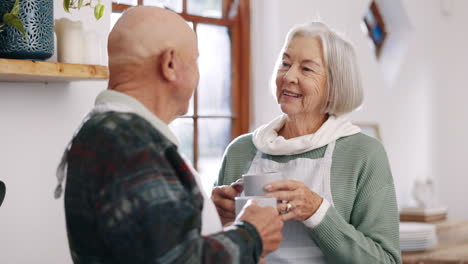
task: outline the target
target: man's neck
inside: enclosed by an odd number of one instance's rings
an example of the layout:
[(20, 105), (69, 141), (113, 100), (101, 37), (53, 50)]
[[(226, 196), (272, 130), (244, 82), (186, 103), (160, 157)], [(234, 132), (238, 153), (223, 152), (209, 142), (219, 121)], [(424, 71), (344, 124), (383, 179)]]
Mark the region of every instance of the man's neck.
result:
[(127, 83), (128, 84), (120, 84), (111, 86), (107, 89), (118, 91), (134, 98), (144, 105), (145, 107), (162, 121), (167, 124), (173, 121), (178, 116), (175, 113), (174, 105), (171, 101), (169, 96), (165, 96), (163, 90), (159, 88), (158, 95), (156, 95), (155, 88), (142, 83), (135, 83), (131, 84)]

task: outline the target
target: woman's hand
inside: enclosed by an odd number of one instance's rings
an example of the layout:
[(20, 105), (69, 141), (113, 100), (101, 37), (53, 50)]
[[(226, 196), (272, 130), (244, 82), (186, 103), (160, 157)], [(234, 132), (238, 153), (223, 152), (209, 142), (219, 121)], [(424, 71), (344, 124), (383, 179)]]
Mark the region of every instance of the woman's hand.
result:
[[(242, 186), (232, 186), (224, 185), (216, 187), (212, 190), (211, 198), (215, 205), (218, 213), (221, 219), (223, 226), (227, 225), (235, 220), (235, 203), (234, 198), (240, 194), (243, 190)], [(235, 182), (243, 181), (240, 179)]]
[(323, 198), (311, 190), (302, 182), (293, 180), (280, 180), (282, 181), (277, 181), (265, 186), (265, 190), (270, 192), (264, 196), (270, 197), (274, 197), (278, 200), (285, 200), (289, 203), (278, 203), (278, 210), (280, 214), (281, 212), (283, 221), (294, 219), (300, 221), (304, 221), (313, 215), (319, 208), (323, 200)]

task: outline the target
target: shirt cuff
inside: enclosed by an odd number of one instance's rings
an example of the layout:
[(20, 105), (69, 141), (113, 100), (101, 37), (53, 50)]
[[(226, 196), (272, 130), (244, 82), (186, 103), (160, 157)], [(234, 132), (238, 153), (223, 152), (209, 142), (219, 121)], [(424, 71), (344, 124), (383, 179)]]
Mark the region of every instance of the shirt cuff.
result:
[(253, 225), (246, 221), (235, 221), (232, 226), (236, 226), (238, 228), (244, 229), (246, 232), (250, 234), (253, 239), (253, 241), (255, 244), (254, 253), (254, 259), (257, 264), (259, 260), (263, 251), (263, 245), (261, 237), (257, 229)]
[(327, 212), (331, 205), (329, 201), (324, 198), (321, 204), (315, 213), (310, 217), (304, 221), (304, 223), (307, 227), (312, 228), (316, 227), (317, 226), (322, 222), (325, 217)]

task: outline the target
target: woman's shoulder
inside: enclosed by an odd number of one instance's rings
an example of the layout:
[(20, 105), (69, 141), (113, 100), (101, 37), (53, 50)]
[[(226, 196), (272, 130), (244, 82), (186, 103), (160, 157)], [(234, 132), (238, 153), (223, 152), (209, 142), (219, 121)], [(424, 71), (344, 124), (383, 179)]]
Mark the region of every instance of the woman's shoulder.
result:
[(346, 145), (346, 147), (348, 147), (352, 146), (363, 150), (367, 152), (367, 151), (378, 150), (383, 150), (384, 148), (381, 142), (377, 139), (373, 137), (371, 137), (361, 132), (359, 132), (359, 133), (341, 138), (337, 140), (337, 145)]
[(383, 145), (380, 141), (375, 138), (369, 136), (362, 133), (358, 133), (353, 135), (344, 137), (337, 140), (336, 146), (336, 150), (340, 152), (351, 152), (349, 153), (356, 157), (362, 156), (360, 157), (369, 157), (376, 156), (380, 157), (383, 155), (386, 159), (386, 153), (385, 149)]
[(231, 159), (238, 159), (251, 158), (251, 156), (254, 156), (257, 150), (252, 140), (252, 133), (247, 133), (249, 134), (244, 134), (234, 139), (227, 147), (225, 153), (226, 158)]
[(255, 149), (252, 139), (253, 134), (252, 133), (248, 133), (239, 136), (233, 140), (232, 141), (228, 146), (228, 149), (233, 149), (237, 150), (240, 149), (244, 149), (249, 148), (247, 149), (253, 148)]

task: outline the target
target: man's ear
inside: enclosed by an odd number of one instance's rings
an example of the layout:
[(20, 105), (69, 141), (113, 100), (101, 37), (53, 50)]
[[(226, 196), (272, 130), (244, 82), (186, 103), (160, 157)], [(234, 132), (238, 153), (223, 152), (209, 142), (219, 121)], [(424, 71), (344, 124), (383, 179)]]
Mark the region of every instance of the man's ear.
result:
[(168, 49), (164, 51), (163, 51), (161, 57), (160, 55), (160, 60), (161, 74), (163, 78), (169, 81), (175, 81), (177, 77), (175, 69), (176, 65), (175, 56), (175, 50), (173, 49)]

